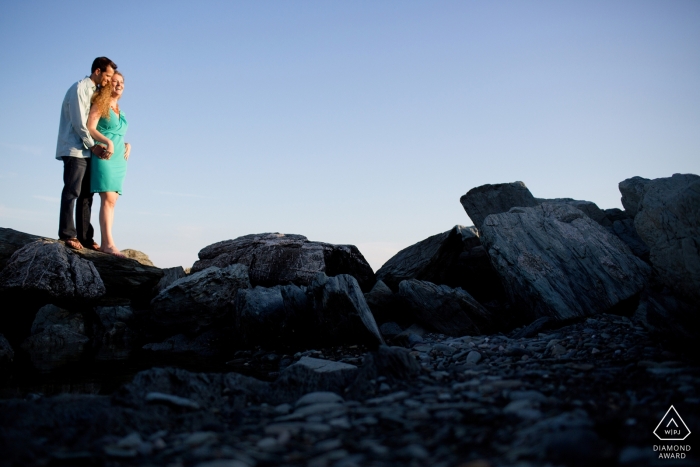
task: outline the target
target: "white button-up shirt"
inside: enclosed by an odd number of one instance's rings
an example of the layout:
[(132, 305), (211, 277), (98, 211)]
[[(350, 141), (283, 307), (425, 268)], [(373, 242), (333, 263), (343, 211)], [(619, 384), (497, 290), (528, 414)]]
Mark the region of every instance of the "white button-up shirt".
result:
[(96, 89), (96, 84), (87, 76), (70, 87), (65, 96), (62, 104), (56, 152), (56, 160), (66, 156), (70, 157), (87, 158), (91, 156), (90, 148), (95, 144), (87, 127), (87, 122), (91, 104), (91, 99)]

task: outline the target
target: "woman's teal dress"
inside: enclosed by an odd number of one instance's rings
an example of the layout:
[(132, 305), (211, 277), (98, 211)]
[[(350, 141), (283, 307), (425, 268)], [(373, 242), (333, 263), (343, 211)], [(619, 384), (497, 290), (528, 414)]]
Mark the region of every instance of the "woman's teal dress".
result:
[(98, 158), (93, 153), (91, 163), (91, 192), (116, 192), (121, 196), (123, 182), (126, 174), (127, 162), (124, 158), (125, 151), (124, 138), (128, 125), (126, 118), (123, 112), (118, 115), (110, 108), (110, 119), (100, 118), (96, 127), (98, 131), (113, 142), (114, 148), (114, 152), (110, 159), (106, 160)]

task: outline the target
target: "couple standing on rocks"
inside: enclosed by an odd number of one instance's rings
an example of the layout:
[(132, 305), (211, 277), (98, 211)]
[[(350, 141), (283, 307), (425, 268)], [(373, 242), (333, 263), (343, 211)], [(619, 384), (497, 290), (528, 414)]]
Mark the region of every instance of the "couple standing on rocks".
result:
[[(124, 139), (128, 124), (124, 113), (120, 111), (118, 103), (124, 89), (124, 77), (117, 69), (117, 65), (107, 57), (98, 57), (93, 62), (90, 75), (70, 87), (63, 100), (60, 119), (56, 155), (56, 159), (63, 161), (64, 167), (63, 175), (64, 185), (61, 198), (59, 226), (59, 238), (70, 248), (77, 250), (86, 248), (124, 257), (115, 245), (112, 236), (112, 228), (116, 201), (121, 193), (131, 147)], [(99, 193), (101, 201), (99, 219), (101, 234), (101, 247), (93, 240), (94, 230), (90, 222), (93, 193)], [(73, 215), (75, 208), (75, 223)]]

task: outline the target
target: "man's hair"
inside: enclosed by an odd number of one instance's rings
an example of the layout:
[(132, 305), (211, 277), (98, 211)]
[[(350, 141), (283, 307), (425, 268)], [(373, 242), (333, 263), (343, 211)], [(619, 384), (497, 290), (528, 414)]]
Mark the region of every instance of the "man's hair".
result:
[(97, 57), (93, 62), (91, 69), (91, 73), (94, 73), (99, 68), (102, 72), (106, 71), (108, 66), (111, 66), (115, 70), (117, 69), (117, 65), (113, 61), (106, 57)]

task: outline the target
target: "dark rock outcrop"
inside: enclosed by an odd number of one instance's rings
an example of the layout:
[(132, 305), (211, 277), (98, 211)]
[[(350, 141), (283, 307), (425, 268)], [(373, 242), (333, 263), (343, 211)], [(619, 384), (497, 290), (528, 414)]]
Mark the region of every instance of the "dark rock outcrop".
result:
[(324, 341), (331, 345), (346, 342), (364, 342), (376, 345), (384, 343), (383, 339), (358, 283), (353, 276), (343, 274), (333, 277), (329, 277), (322, 273), (318, 273), (308, 288), (309, 299), (312, 303), (319, 340)]
[(0, 334), (0, 366), (12, 363), (14, 360), (14, 352), (10, 344), (4, 336), (3, 334)]
[(0, 271), (4, 268), (11, 257), (17, 250), (28, 244), (42, 239), (49, 241), (50, 239), (37, 236), (14, 230), (14, 229), (0, 227)]
[(621, 198), (621, 202), (626, 211), (633, 217), (636, 216), (640, 208), (640, 204), (644, 195), (645, 187), (650, 180), (639, 176), (636, 176), (620, 182), (618, 186), (622, 196)]
[(282, 286), (276, 286), (268, 288), (258, 286), (250, 289), (240, 289), (236, 301), (236, 325), (237, 333), (243, 343), (249, 345), (266, 345), (274, 347), (280, 345), (298, 345), (302, 343), (309, 345), (318, 340), (315, 335), (314, 323), (305, 287), (290, 284)]
[(630, 185), (634, 188), (623, 192), (623, 199), (626, 191), (629, 204), (634, 205), (638, 195), (642, 194), (637, 206), (638, 211), (634, 221), (637, 232), (650, 249), (650, 261), (662, 282), (682, 298), (700, 306), (700, 176), (691, 174), (675, 174), (671, 177), (647, 181), (635, 178), (621, 182), (620, 186)]
[[(146, 303), (153, 297), (153, 289), (162, 276), (162, 271), (157, 268), (141, 264), (134, 260), (122, 258), (87, 249), (83, 249), (78, 251), (68, 250), (73, 254), (92, 263), (99, 274), (106, 290), (106, 296), (126, 298), (142, 303)], [(63, 246), (62, 242), (40, 237), (6, 228), (0, 228), (0, 271), (14, 253), (21, 248), (33, 242), (40, 240), (45, 243), (57, 244)]]
[(30, 337), (26, 339), (22, 345), (23, 349), (28, 352), (35, 367), (41, 370), (48, 371), (76, 361), (80, 360), (90, 339), (86, 335), (84, 319), (80, 313), (70, 311), (51, 305), (46, 305), (38, 311), (32, 327)]
[(493, 328), (492, 319), (488, 311), (482, 306), (468, 293), (460, 288), (451, 288), (444, 285), (437, 285), (429, 282), (416, 280), (407, 280), (401, 282), (399, 286), (399, 296), (403, 299), (416, 321), (424, 327), (431, 329), (437, 332), (453, 336), (478, 335)]
[(29, 294), (40, 294), (52, 299), (79, 300), (95, 299), (105, 294), (105, 286), (94, 265), (90, 262), (82, 259), (57, 242), (42, 240), (37, 240), (16, 250), (0, 274), (0, 289), (11, 292)]
[(99, 306), (94, 308), (100, 324), (95, 334), (94, 340), (99, 349), (95, 358), (98, 360), (120, 360), (128, 358), (131, 353), (134, 349), (138, 336), (137, 332), (129, 326), (134, 322), (134, 313), (130, 306)]
[(222, 267), (238, 263), (246, 265), (250, 268), (250, 279), (252, 284), (268, 287), (288, 284), (309, 285), (317, 273), (323, 272), (330, 276), (345, 274), (353, 275), (364, 291), (369, 291), (375, 283), (374, 272), (356, 247), (352, 245), (335, 245), (312, 241), (301, 235), (272, 233), (244, 235), (233, 240), (222, 241), (206, 247), (199, 252), (199, 259), (192, 267), (192, 272), (198, 272), (211, 266)]
[(487, 215), (507, 212), (514, 207), (531, 207), (539, 204), (532, 194), (522, 181), (515, 181), (517, 182), (498, 184), (488, 184), (473, 188), (460, 198), (460, 202), (470, 218), (478, 229), (481, 229), (483, 223)]
[(158, 294), (151, 302), (152, 310), (150, 317), (151, 321), (166, 331), (180, 330), (190, 332), (209, 326), (218, 321), (228, 319), (233, 321), (234, 315), (234, 303), (238, 290), (242, 288), (250, 288), (247, 265), (239, 264), (234, 264), (225, 268), (211, 267), (178, 280)]
[(171, 268), (167, 268), (162, 270), (163, 274), (162, 278), (160, 279), (155, 288), (156, 295), (161, 292), (168, 287), (174, 282), (187, 276), (186, 271), (180, 266)]
[(559, 320), (599, 313), (617, 306), (624, 306), (640, 292), (646, 283), (650, 268), (642, 261), (633, 255), (625, 244), (579, 210), (565, 204), (545, 204), (528, 208), (514, 208), (506, 213), (490, 215), (484, 222), (481, 238), (488, 251), (494, 266), (501, 276), (513, 303), (523, 306), (532, 313), (532, 317), (549, 316)]
[[(494, 269), (474, 227), (465, 227), (457, 225), (447, 232), (433, 236), (406, 248), (387, 261), (377, 273), (377, 277), (396, 293), (401, 280), (416, 279), (456, 288), (460, 287), (470, 293), (474, 298), (483, 303), (502, 300), (506, 297), (499, 277)], [(388, 296), (383, 298), (381, 303), (373, 302), (370, 306), (373, 310), (377, 309), (380, 315), (388, 314), (386, 319), (401, 320), (400, 313), (392, 312), (397, 309)]]

